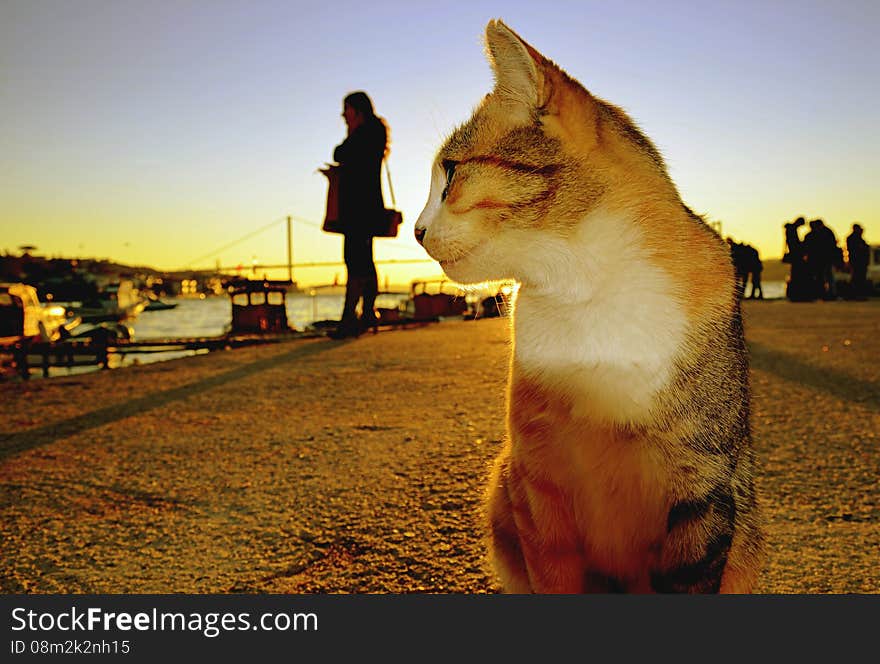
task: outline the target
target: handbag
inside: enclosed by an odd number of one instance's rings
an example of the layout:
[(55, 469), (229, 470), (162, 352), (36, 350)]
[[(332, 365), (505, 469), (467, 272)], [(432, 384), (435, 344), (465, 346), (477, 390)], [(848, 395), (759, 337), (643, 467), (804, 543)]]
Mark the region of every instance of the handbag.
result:
[[(402, 213), (394, 208), (385, 208), (382, 215), (375, 223), (375, 227), (372, 234), (377, 237), (396, 237), (398, 234), (398, 230), (403, 220)], [(392, 201), (392, 205), (396, 207), (396, 203), (389, 169), (387, 161), (383, 161), (388, 181), (389, 190)]]
[[(322, 226), (322, 230), (329, 233), (345, 234), (346, 230), (345, 225), (339, 216), (339, 194), (340, 166), (335, 164), (329, 164), (324, 168), (318, 170), (328, 178), (328, 189), (324, 220)], [(385, 208), (379, 216), (369, 222), (370, 235), (377, 237), (396, 237), (403, 220), (402, 213), (395, 208)], [(386, 161), (384, 162), (392, 203), (396, 206), (395, 198), (389, 169)]]
[(331, 233), (344, 233), (343, 226), (339, 216), (339, 165), (329, 164), (324, 168), (318, 170), (328, 178), (328, 189), (326, 205), (325, 216), (322, 227), (323, 231)]

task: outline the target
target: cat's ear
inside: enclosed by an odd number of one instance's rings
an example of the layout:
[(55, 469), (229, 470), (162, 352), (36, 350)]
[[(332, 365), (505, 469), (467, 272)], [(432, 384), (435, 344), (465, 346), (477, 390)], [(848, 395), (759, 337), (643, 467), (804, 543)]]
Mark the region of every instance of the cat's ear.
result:
[(520, 109), (529, 113), (541, 107), (545, 101), (545, 79), (543, 57), (500, 20), (491, 20), (486, 27), (486, 38), (487, 56), (494, 73), (496, 82), (495, 93), (498, 99), (510, 105), (512, 109)]

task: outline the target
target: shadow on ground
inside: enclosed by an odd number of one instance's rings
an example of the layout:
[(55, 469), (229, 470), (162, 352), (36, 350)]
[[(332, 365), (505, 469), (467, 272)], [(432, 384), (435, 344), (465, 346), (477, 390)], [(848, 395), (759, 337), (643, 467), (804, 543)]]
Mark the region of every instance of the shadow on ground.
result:
[(819, 367), (808, 363), (794, 356), (751, 341), (748, 345), (752, 368), (772, 373), (787, 381), (803, 385), (815, 390), (825, 392), (840, 399), (858, 403), (862, 406), (875, 412), (880, 412), (880, 384), (857, 378), (846, 372), (828, 367)]
[(149, 411), (235, 381), (243, 379), (281, 364), (294, 361), (339, 347), (347, 342), (315, 342), (300, 346), (286, 353), (259, 360), (202, 380), (164, 391), (151, 393), (128, 401), (103, 408), (45, 426), (11, 434), (0, 434), (0, 460), (31, 449), (51, 444), (57, 440)]

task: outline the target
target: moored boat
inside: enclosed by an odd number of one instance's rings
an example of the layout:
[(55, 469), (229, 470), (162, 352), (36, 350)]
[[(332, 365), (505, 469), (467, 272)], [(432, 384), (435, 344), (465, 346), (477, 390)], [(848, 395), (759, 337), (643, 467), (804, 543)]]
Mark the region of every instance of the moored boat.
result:
[(123, 279), (108, 285), (100, 291), (97, 298), (84, 304), (75, 310), (84, 322), (121, 321), (126, 319), (135, 317), (147, 307), (148, 300), (142, 296), (131, 280)]
[(51, 342), (70, 335), (71, 331), (81, 322), (81, 318), (72, 314), (65, 307), (48, 303), (44, 304), (39, 301), (35, 287), (21, 283), (2, 283), (0, 287), (0, 346), (7, 346), (26, 341), (36, 341)]
[(148, 295), (148, 301), (143, 311), (157, 311), (173, 309), (177, 307), (179, 303), (172, 303), (166, 302), (153, 295)]

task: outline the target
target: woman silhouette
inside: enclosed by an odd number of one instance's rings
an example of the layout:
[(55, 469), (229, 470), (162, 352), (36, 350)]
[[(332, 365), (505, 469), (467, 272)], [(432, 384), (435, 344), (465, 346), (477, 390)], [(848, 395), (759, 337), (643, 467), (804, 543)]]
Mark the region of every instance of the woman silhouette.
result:
[[(384, 204), (380, 181), (381, 164), (389, 149), (389, 131), (385, 120), (375, 115), (372, 102), (366, 92), (358, 91), (344, 97), (342, 114), (347, 126), (347, 138), (334, 149), (334, 159), (339, 165), (339, 215), (344, 231), (344, 259), (347, 270), (345, 301), (341, 319), (337, 330), (329, 336), (343, 338), (357, 336), (376, 322), (374, 307), (378, 289), (378, 280), (373, 255), (372, 223), (384, 216)], [(356, 312), (358, 303), (362, 298), (362, 314), (359, 320)]]

